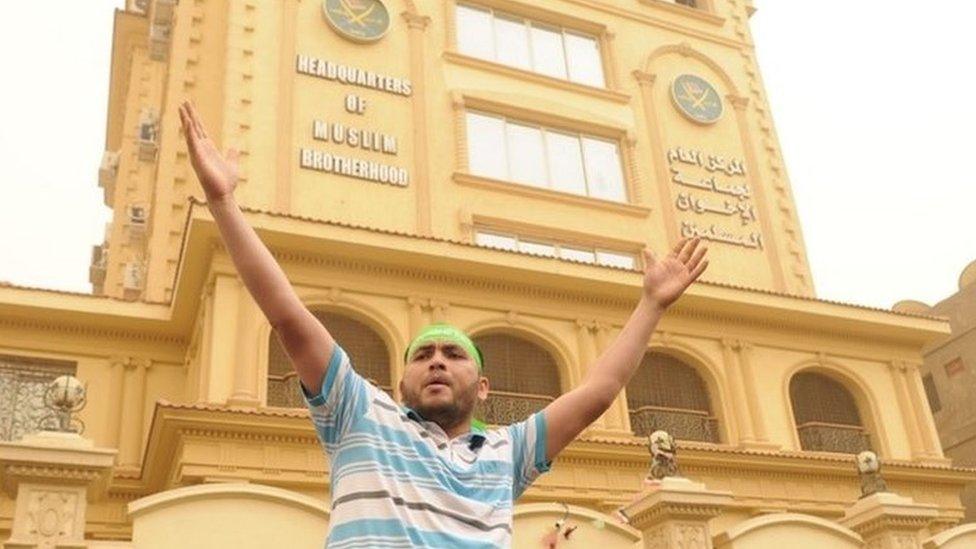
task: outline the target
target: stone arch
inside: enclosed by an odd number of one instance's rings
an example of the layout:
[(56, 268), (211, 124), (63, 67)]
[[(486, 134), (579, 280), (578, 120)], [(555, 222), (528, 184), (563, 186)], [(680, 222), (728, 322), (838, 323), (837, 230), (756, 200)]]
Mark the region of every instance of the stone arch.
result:
[(957, 526), (939, 533), (926, 540), (922, 545), (923, 549), (964, 549), (976, 547), (976, 524), (969, 523)]
[[(467, 331), (474, 340), (483, 337), (505, 337), (514, 339), (511, 343), (522, 347), (522, 352), (543, 352), (552, 362), (551, 366), (557, 379), (551, 384), (545, 371), (536, 371), (543, 377), (537, 377), (535, 384), (519, 379), (515, 385), (524, 387), (493, 386), (486, 401), (479, 404), (476, 414), (486, 422), (496, 424), (507, 424), (516, 422), (543, 408), (568, 389), (564, 374), (569, 368), (564, 356), (560, 356), (558, 341), (540, 327), (524, 322), (511, 322), (507, 318), (504, 323), (488, 320)], [(485, 353), (486, 371), (490, 381), (492, 377), (492, 357), (490, 349), (483, 349)]]
[[(691, 345), (679, 341), (675, 341), (670, 339), (666, 342), (654, 342), (647, 348), (646, 353), (659, 353), (675, 359), (695, 372), (704, 385), (711, 413), (717, 421), (717, 442), (730, 440), (728, 420), (731, 416), (726, 408), (728, 399), (724, 392), (725, 388), (724, 378), (718, 366), (702, 352)], [(627, 398), (625, 389), (624, 399)]]
[(593, 527), (580, 528), (574, 532), (571, 545), (585, 547), (632, 547), (641, 540), (642, 536), (640, 532), (632, 527), (622, 523), (616, 518), (588, 508), (571, 505), (564, 506), (551, 501), (550, 503), (534, 503), (517, 505), (513, 512), (513, 539), (512, 547), (537, 547), (542, 536), (551, 531), (556, 521), (566, 517), (566, 525), (574, 525), (585, 524)]
[[(402, 356), (406, 348), (403, 337), (390, 318), (380, 310), (369, 304), (337, 292), (328, 294), (316, 293), (301, 297), (306, 307), (313, 311), (319, 310), (346, 316), (363, 324), (372, 330), (385, 344), (389, 353), (390, 379), (394, 393), (398, 391), (396, 382), (402, 375), (402, 365), (398, 357)], [(268, 368), (270, 363), (272, 327), (267, 319), (263, 319), (259, 332), (258, 358), (260, 367), (260, 380), (259, 385), (261, 397), (267, 405), (268, 384)]]
[(560, 338), (542, 326), (522, 318), (497, 317), (480, 321), (465, 328), (466, 333), (473, 338), (491, 333), (505, 333), (526, 339), (544, 348), (554, 359), (558, 369), (561, 391), (566, 392), (578, 383), (577, 372), (571, 367), (574, 355)]
[[(182, 547), (232, 547), (244, 549), (256, 549), (266, 547), (320, 547), (329, 529), (330, 509), (325, 502), (305, 495), (280, 488), (250, 483), (214, 483), (178, 488), (151, 495), (132, 502), (128, 505), (128, 513), (133, 525), (132, 536), (133, 546), (148, 549), (163, 549), (172, 546), (173, 524), (180, 524), (180, 541)], [(287, 529), (266, 527), (270, 524), (289, 524)]]
[(741, 95), (738, 87), (732, 79), (728, 72), (723, 69), (721, 65), (707, 55), (697, 50), (687, 43), (683, 42), (681, 43), (661, 46), (650, 53), (644, 63), (644, 72), (650, 73), (654, 62), (659, 58), (671, 54), (675, 54), (695, 59), (705, 65), (710, 69), (720, 78), (728, 93), (737, 97)]
[(874, 451), (882, 457), (890, 456), (890, 448), (875, 395), (866, 381), (852, 368), (838, 362), (821, 358), (803, 361), (788, 369), (784, 378), (782, 390), (784, 395), (785, 411), (793, 433), (794, 447), (799, 450), (801, 447), (790, 389), (792, 380), (796, 374), (806, 372), (817, 373), (827, 377), (843, 386), (853, 398), (858, 410), (863, 427), (867, 430)]
[(863, 540), (858, 534), (834, 522), (816, 516), (792, 513), (775, 513), (756, 517), (736, 524), (714, 538), (715, 549), (780, 549), (785, 546), (804, 547), (829, 547), (833, 549), (860, 549), (863, 545)]

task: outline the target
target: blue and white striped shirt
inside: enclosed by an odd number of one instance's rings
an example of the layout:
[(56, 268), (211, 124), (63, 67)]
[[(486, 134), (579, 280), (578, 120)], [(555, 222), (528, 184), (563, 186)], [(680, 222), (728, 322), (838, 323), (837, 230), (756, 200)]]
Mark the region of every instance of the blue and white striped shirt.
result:
[(397, 403), (354, 371), (345, 352), (337, 344), (319, 395), (306, 397), (316, 431), (331, 462), (332, 509), (327, 547), (332, 549), (438, 547), (457, 549), (507, 547), (511, 544), (513, 502), (550, 465), (546, 460), (546, 421), (541, 411), (512, 426), (486, 431), (473, 431), (452, 439), (438, 426)]

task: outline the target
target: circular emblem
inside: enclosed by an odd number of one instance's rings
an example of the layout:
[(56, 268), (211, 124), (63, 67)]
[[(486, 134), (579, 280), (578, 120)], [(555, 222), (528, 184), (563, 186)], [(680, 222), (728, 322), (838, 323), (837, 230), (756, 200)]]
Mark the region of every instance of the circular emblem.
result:
[(710, 124), (716, 122), (721, 116), (723, 112), (723, 104), (720, 96), (713, 86), (706, 80), (698, 76), (690, 74), (683, 74), (674, 79), (671, 89), (671, 95), (678, 110), (692, 121), (703, 124)]
[(390, 28), (390, 15), (382, 0), (323, 0), (323, 10), (325, 18), (333, 29), (343, 37), (356, 42), (373, 42), (382, 38)]

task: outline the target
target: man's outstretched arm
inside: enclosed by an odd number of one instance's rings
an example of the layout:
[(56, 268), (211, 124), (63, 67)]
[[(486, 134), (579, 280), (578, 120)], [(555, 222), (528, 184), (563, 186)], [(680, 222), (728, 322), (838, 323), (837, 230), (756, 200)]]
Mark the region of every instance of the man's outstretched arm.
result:
[(244, 217), (233, 196), (238, 177), (237, 154), (233, 149), (222, 155), (207, 134), (193, 106), (186, 101), (179, 108), (182, 127), (184, 132), (192, 165), (203, 188), (209, 209), (215, 220), (224, 243), (246, 287), (276, 332), (305, 387), (314, 394), (318, 394), (335, 344), (329, 333), (302, 303), (291, 286), (285, 274)]
[(667, 307), (676, 300), (704, 271), (709, 262), (704, 258), (707, 248), (697, 239), (681, 241), (667, 257), (657, 260), (649, 250), (645, 251), (645, 269), (641, 299), (620, 333), (590, 368), (581, 385), (558, 398), (544, 410), (547, 427), (547, 440), (546, 459), (551, 460), (580, 433), (607, 410), (635, 372), (647, 348), (647, 344), (654, 329)]

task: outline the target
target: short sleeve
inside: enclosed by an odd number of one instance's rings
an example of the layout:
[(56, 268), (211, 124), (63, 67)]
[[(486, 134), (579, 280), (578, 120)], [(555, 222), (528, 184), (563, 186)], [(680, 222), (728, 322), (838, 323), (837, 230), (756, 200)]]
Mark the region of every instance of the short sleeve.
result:
[(512, 443), (513, 483), (513, 499), (517, 499), (541, 474), (549, 470), (551, 463), (546, 458), (547, 436), (547, 425), (544, 413), (540, 411), (521, 422), (508, 427)]
[(327, 452), (331, 454), (343, 435), (348, 432), (355, 419), (363, 414), (371, 398), (371, 385), (353, 369), (347, 354), (340, 346), (336, 344), (325, 375), (320, 392), (312, 396), (302, 384), (302, 391), (318, 436)]

